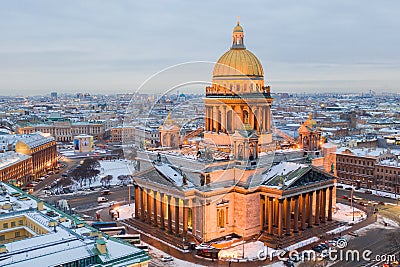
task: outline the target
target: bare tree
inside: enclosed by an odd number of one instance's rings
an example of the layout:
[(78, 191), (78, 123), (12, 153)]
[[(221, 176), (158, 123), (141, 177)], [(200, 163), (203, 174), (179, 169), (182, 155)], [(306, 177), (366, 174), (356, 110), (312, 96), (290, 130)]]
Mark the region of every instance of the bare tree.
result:
[(131, 175), (120, 175), (117, 177), (121, 184), (126, 185), (130, 182), (131, 178)]
[(111, 180), (112, 182), (113, 177), (112, 175), (108, 175), (103, 177), (102, 177), (100, 181), (101, 182), (103, 187), (105, 187), (110, 186)]

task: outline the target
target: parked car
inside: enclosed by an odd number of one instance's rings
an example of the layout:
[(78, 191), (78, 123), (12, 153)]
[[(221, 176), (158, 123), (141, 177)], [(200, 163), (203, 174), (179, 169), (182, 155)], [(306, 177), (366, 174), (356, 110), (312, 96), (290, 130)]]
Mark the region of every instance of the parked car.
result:
[(294, 267), (295, 266), (293, 262), (294, 261), (288, 260), (283, 262), (285, 266), (292, 267)]
[(339, 188), (343, 188), (343, 185), (338, 185), (335, 187)]
[(302, 260), (302, 254), (293, 254), (295, 255), (290, 255), (289, 257), (289, 261), (290, 260), (294, 262), (298, 262)]
[(352, 232), (347, 233), (352, 236), (357, 237), (359, 236), (358, 233)]
[(312, 250), (317, 251), (315, 252), (321, 253), (324, 249), (322, 246), (318, 245), (313, 247), (312, 246)]
[(327, 242), (332, 246), (336, 246), (337, 242), (336, 240), (328, 240)]
[(161, 259), (162, 262), (167, 262), (175, 260), (174, 259), (172, 256), (168, 255), (163, 255)]
[(350, 187), (347, 187), (344, 189), (348, 190), (352, 190), (354, 188)]
[(365, 194), (372, 194), (372, 191), (371, 190), (367, 190), (366, 189)]
[(107, 198), (103, 197), (98, 197), (97, 202), (98, 200), (98, 203), (106, 202), (109, 200)]
[(111, 194), (110, 190), (103, 190), (101, 193), (101, 195), (110, 195)]
[(325, 243), (322, 243), (319, 245), (325, 249), (329, 249), (329, 245)]

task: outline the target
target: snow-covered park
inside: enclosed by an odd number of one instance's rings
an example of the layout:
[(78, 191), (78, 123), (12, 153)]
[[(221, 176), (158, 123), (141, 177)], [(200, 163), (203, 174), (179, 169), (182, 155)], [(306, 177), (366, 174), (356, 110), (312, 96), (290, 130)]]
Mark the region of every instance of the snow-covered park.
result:
[(99, 161), (100, 165), (100, 173), (91, 186), (96, 187), (100, 186), (102, 185), (101, 180), (101, 178), (110, 175), (112, 176), (112, 180), (110, 180), (110, 185), (114, 185), (121, 184), (121, 180), (118, 179), (118, 176), (123, 175), (129, 175), (133, 174), (134, 170), (134, 167), (131, 161), (123, 160), (101, 160), (103, 161)]
[[(135, 170), (132, 162), (127, 160), (99, 160), (96, 169), (99, 174), (92, 178), (84, 180), (76, 180), (73, 178), (71, 179), (72, 185), (71, 183), (69, 187), (71, 191), (75, 192), (81, 190), (81, 189), (96, 188), (107, 186), (122, 185), (126, 185), (132, 182), (132, 178), (131, 176)], [(53, 189), (53, 190), (57, 191), (57, 190), (61, 191), (62, 187)], [(63, 188), (66, 188), (65, 184)]]

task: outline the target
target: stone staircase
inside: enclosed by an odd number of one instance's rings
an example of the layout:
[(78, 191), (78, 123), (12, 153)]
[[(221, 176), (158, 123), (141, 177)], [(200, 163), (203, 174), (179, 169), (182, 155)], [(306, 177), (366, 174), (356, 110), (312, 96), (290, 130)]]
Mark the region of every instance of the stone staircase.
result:
[(157, 239), (183, 250), (187, 250), (187, 245), (191, 242), (195, 242), (193, 237), (189, 231), (186, 237), (186, 241), (183, 241), (182, 236), (177, 236), (174, 234), (169, 234), (166, 230), (162, 230), (157, 227), (152, 226), (140, 220), (131, 218), (121, 221), (135, 232), (146, 235), (149, 238), (153, 239)]
[(330, 237), (325, 233), (331, 230), (338, 228), (341, 223), (334, 221), (333, 222), (321, 223), (318, 227), (314, 226), (313, 228), (308, 228), (303, 231), (300, 230), (299, 233), (293, 234), (293, 233), (289, 236), (285, 236), (279, 237), (275, 235), (269, 235), (265, 232), (257, 239), (265, 243), (272, 248), (285, 248), (292, 245), (308, 239), (313, 237), (328, 238)]

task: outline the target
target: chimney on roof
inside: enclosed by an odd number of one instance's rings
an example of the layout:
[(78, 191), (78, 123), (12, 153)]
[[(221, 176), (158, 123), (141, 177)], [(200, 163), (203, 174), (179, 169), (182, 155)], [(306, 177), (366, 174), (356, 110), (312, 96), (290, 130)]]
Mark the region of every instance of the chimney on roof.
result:
[(107, 253), (106, 240), (105, 242), (104, 238), (97, 238), (96, 241), (96, 247), (100, 254), (105, 254)]
[(1, 244), (0, 247), (0, 254), (5, 253), (7, 253), (8, 252), (6, 246), (3, 244)]
[(37, 207), (38, 211), (40, 211), (44, 210), (44, 205), (43, 201), (38, 201), (37, 203)]

